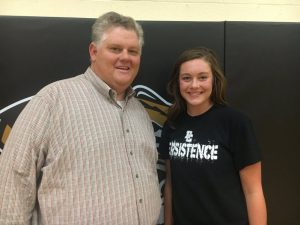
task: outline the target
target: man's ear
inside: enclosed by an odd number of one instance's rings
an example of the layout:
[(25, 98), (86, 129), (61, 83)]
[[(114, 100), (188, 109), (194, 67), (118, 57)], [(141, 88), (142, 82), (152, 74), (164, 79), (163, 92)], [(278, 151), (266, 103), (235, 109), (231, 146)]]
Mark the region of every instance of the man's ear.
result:
[(96, 44), (93, 42), (91, 42), (89, 46), (89, 48), (90, 60), (93, 61), (96, 59), (97, 52), (98, 50)]

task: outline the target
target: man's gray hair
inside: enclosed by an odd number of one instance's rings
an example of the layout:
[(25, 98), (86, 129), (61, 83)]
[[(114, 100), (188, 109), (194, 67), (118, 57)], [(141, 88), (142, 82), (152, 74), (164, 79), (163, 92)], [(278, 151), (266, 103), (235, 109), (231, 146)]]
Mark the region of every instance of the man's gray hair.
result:
[(144, 42), (143, 30), (140, 24), (136, 22), (133, 18), (125, 16), (122, 15), (115, 12), (108, 12), (99, 17), (95, 22), (92, 27), (92, 30), (91, 41), (98, 45), (101, 41), (104, 33), (110, 28), (115, 27), (122, 27), (128, 30), (132, 30), (133, 31), (137, 34), (139, 41), (140, 48), (142, 49)]

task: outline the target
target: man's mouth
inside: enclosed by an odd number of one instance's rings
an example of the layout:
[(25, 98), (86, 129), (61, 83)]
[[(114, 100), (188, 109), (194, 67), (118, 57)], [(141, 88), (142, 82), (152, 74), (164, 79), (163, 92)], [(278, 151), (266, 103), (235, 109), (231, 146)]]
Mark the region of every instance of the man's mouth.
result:
[(118, 66), (116, 67), (119, 71), (120, 70), (128, 71), (130, 68), (131, 67), (125, 66)]

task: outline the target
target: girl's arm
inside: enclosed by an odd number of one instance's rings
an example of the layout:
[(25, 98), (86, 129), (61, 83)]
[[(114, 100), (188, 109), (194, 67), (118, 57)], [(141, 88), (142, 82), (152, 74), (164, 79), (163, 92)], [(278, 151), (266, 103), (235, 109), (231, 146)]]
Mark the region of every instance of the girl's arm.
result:
[(165, 160), (166, 176), (165, 186), (164, 191), (164, 224), (167, 225), (171, 225), (173, 224), (172, 207), (172, 192), (171, 179), (171, 175), (170, 160)]
[(244, 193), (246, 200), (248, 215), (249, 221), (249, 225), (266, 225), (267, 223), (267, 217), (266, 206), (262, 187), (261, 176), (261, 162), (260, 162), (253, 164), (244, 168), (240, 171), (240, 177)]

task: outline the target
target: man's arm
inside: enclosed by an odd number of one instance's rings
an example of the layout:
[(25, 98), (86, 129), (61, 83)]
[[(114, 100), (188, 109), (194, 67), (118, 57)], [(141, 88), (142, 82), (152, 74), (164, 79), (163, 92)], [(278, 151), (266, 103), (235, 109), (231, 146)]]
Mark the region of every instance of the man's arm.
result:
[(40, 97), (36, 97), (29, 102), (16, 121), (10, 133), (1, 155), (0, 156), (0, 224), (7, 225), (13, 224), (16, 225), (30, 225), (32, 218), (32, 214), (35, 208), (37, 188), (37, 177), (39, 174), (39, 170), (43, 163), (45, 155), (45, 147), (43, 142), (49, 122), (49, 106)]

